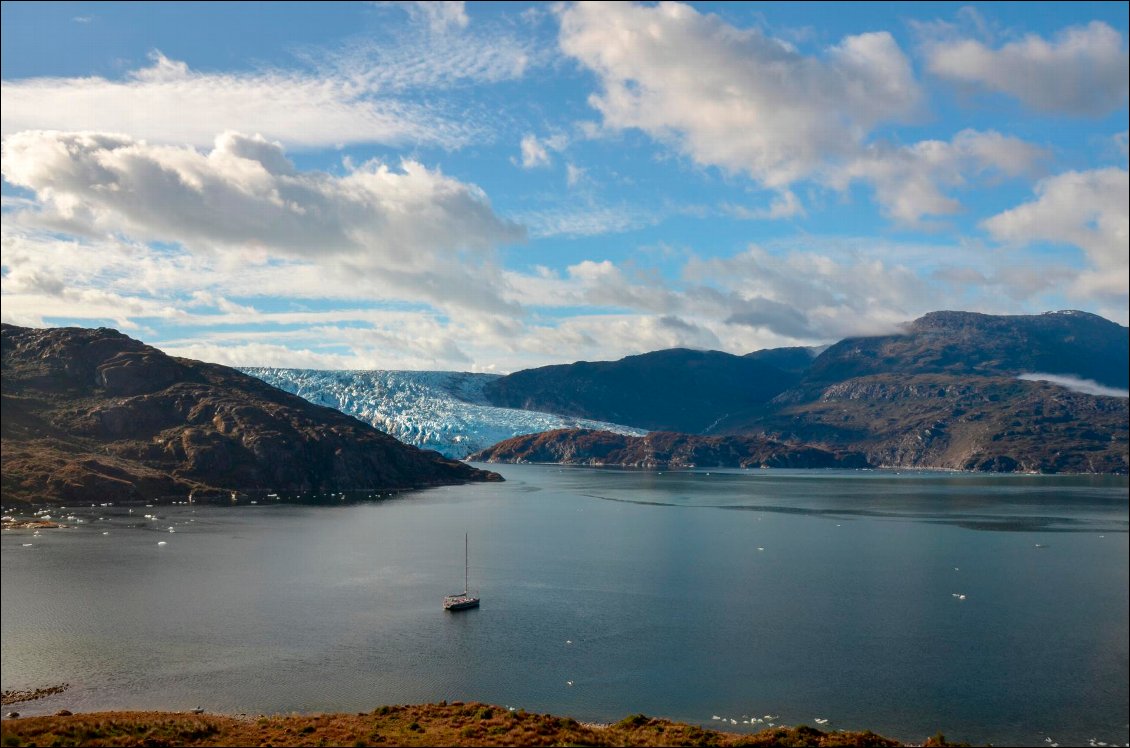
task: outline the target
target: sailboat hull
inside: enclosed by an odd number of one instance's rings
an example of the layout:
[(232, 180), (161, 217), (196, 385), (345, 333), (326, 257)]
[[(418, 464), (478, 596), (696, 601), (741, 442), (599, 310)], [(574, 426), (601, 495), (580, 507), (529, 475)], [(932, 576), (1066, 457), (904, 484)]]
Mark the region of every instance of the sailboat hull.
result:
[(453, 595), (445, 598), (443, 605), (444, 609), (450, 611), (457, 611), (478, 608), (480, 604), (480, 599), (478, 598), (465, 595)]

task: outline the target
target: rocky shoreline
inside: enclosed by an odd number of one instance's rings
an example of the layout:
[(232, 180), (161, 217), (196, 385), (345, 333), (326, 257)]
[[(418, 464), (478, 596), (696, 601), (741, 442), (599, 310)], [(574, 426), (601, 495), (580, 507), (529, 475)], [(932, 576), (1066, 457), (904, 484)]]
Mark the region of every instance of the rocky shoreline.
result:
[(7, 705), (32, 701), (61, 693), (65, 691), (70, 685), (66, 683), (62, 683), (48, 686), (25, 690), (4, 690), (0, 696), (0, 704)]

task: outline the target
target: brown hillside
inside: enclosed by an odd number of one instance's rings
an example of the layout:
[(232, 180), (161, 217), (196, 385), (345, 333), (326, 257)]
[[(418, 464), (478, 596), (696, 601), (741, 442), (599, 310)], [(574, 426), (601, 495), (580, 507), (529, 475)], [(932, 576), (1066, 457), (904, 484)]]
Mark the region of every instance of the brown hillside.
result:
[(229, 368), (171, 356), (110, 329), (32, 329), (2, 325), (2, 493), (4, 501), (98, 502), (229, 495), (233, 491), (327, 492), (396, 489), (496, 479), (500, 476), (403, 444), (371, 426), (332, 409), (317, 406)]

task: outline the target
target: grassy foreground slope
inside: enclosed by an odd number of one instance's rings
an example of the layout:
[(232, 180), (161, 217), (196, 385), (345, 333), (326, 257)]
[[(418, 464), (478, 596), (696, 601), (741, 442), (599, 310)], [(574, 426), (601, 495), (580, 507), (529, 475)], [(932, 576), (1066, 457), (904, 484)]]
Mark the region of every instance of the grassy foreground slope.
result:
[[(241, 746), (291, 745), (300, 746), (548, 746), (560, 745), (617, 746), (897, 746), (902, 744), (869, 732), (824, 732), (807, 726), (770, 728), (754, 734), (726, 733), (636, 714), (608, 726), (582, 724), (573, 719), (510, 710), (485, 704), (456, 702), (435, 704), (381, 707), (370, 713), (244, 717), (157, 712), (110, 712), (4, 720), (2, 730), (2, 746)], [(941, 735), (926, 740), (923, 745), (948, 745)]]

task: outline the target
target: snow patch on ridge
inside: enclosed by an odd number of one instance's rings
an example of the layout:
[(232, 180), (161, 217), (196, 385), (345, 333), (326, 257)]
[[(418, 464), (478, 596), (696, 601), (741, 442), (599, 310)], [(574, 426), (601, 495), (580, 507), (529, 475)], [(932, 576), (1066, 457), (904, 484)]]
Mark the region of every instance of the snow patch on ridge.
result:
[(459, 372), (372, 370), (368, 371), (291, 369), (244, 367), (241, 371), (316, 404), (331, 407), (369, 423), (404, 442), (422, 448), (435, 450), (449, 457), (460, 459), (503, 440), (517, 436), (564, 428), (598, 429), (636, 436), (647, 434), (646, 430), (618, 424), (490, 405), (484, 393), (485, 385), (500, 375)]

